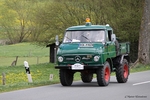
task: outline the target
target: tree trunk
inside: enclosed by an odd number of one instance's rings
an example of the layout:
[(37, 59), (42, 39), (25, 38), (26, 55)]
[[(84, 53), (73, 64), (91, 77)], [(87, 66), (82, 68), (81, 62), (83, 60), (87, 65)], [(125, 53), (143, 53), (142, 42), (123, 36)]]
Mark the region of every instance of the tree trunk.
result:
[(138, 54), (138, 58), (139, 62), (145, 64), (149, 64), (150, 62), (150, 0), (144, 0), (143, 5), (144, 9), (143, 10), (143, 16), (141, 22), (141, 29), (139, 37), (139, 45)]

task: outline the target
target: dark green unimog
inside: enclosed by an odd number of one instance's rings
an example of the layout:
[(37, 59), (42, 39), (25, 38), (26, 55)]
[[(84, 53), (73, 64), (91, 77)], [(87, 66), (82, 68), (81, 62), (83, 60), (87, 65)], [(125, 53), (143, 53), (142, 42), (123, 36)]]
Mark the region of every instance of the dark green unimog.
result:
[(69, 86), (73, 83), (74, 73), (79, 72), (81, 73), (81, 78), (84, 83), (86, 83), (91, 82), (93, 78), (93, 74), (96, 74), (97, 82), (99, 86), (106, 86), (109, 84), (110, 80), (110, 76), (111, 72), (115, 72), (116, 74), (116, 78), (119, 83), (123, 83), (127, 82), (129, 73), (129, 44), (128, 42), (124, 43), (119, 43), (116, 38), (116, 36), (113, 32), (113, 30), (108, 24), (106, 25), (92, 25), (88, 19), (85, 25), (75, 26), (74, 26), (67, 28), (64, 37), (63, 42), (59, 45), (56, 58), (57, 60), (57, 66), (54, 68), (59, 69), (59, 73), (60, 81), (63, 86)]

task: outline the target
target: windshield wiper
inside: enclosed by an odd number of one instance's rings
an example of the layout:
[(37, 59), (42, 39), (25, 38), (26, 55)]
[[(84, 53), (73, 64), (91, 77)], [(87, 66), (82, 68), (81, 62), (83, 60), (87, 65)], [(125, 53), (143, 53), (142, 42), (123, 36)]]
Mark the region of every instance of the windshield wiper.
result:
[(64, 36), (68, 39), (72, 42), (72, 39), (68, 38), (70, 37)]
[(83, 37), (89, 41), (90, 43), (91, 41), (91, 40), (85, 36), (83, 34), (82, 37)]

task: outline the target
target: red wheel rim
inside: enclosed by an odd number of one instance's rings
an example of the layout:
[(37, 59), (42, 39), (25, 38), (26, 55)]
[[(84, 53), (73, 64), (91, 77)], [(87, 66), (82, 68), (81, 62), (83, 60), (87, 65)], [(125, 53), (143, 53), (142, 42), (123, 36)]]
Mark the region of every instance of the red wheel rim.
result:
[(106, 67), (105, 72), (105, 81), (109, 81), (110, 75), (110, 71), (109, 67)]
[(128, 76), (128, 67), (125, 63), (124, 68), (124, 78), (127, 78)]

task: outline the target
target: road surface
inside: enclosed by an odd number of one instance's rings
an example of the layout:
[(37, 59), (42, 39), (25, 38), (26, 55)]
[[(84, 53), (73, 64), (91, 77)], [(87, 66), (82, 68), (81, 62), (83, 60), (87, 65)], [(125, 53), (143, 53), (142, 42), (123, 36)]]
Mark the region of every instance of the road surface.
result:
[(115, 76), (111, 76), (110, 84), (106, 87), (99, 87), (95, 79), (90, 83), (82, 83), (81, 81), (73, 82), (72, 86), (66, 87), (61, 86), (61, 84), (58, 84), (45, 86), (33, 88), (20, 90), (16, 91), (1, 93), (0, 94), (0, 100), (150, 100), (150, 71), (146, 71), (142, 72), (134, 73), (130, 74), (129, 79), (127, 83), (117, 83), (116, 78)]

